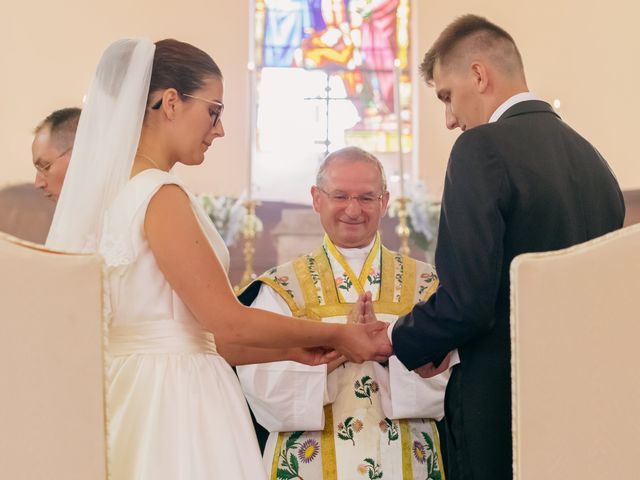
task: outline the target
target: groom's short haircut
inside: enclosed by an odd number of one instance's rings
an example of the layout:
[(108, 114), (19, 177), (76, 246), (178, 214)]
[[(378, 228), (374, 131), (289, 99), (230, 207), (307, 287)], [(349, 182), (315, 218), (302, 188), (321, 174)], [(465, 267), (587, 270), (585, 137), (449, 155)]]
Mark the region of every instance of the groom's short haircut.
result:
[(326, 184), (326, 172), (331, 163), (338, 159), (348, 162), (362, 162), (374, 165), (378, 170), (380, 174), (382, 194), (387, 191), (387, 183), (384, 168), (379, 159), (372, 154), (358, 147), (352, 146), (348, 146), (337, 150), (327, 155), (323, 160), (318, 170), (316, 178), (316, 186), (321, 187)]
[(446, 27), (432, 46), (427, 52), (420, 67), (420, 71), (427, 84), (432, 85), (435, 64), (450, 66), (459, 64), (463, 60), (470, 60), (475, 54), (481, 54), (488, 58), (494, 66), (505, 74), (511, 76), (521, 76), (524, 81), (524, 70), (522, 58), (512, 36), (500, 27), (482, 17), (470, 14), (458, 18)]
[(76, 107), (69, 107), (57, 110), (48, 115), (43, 121), (38, 124), (34, 131), (36, 135), (46, 128), (48, 128), (52, 142), (59, 150), (66, 150), (72, 147), (75, 139), (77, 127), (81, 113), (81, 109)]

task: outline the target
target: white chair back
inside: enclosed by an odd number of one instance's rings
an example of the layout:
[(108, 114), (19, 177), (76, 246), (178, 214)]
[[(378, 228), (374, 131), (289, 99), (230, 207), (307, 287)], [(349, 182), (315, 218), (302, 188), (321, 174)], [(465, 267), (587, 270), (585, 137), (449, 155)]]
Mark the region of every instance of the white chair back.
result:
[(0, 233), (0, 479), (34, 479), (97, 480), (106, 478), (105, 412), (104, 405), (103, 313), (102, 260), (98, 255), (71, 255), (48, 251), (41, 247)]
[(511, 265), (511, 309), (514, 475), (517, 480), (552, 479), (600, 480), (640, 478), (638, 463), (640, 459), (640, 373), (637, 367), (640, 336), (640, 225), (636, 225), (571, 248), (555, 252), (521, 255)]

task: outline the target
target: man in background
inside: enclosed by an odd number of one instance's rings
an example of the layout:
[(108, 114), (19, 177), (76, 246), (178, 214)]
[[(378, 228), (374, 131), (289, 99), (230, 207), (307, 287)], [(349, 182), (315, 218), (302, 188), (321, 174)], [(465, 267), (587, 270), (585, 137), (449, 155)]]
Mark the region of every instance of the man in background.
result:
[(46, 239), (55, 208), (56, 201), (60, 193), (70, 158), (80, 114), (80, 108), (65, 108), (53, 112), (40, 123), (35, 130), (35, 135), (32, 145), (32, 161), (37, 171), (34, 184), (24, 183), (6, 186), (0, 190), (0, 231), (35, 243), (44, 243)]
[(71, 107), (54, 111), (43, 120), (35, 129), (35, 135), (32, 145), (32, 152), (33, 164), (37, 171), (35, 181), (35, 186), (44, 191), (46, 196), (56, 202), (60, 194), (68, 166), (72, 151), (81, 110), (77, 108)]

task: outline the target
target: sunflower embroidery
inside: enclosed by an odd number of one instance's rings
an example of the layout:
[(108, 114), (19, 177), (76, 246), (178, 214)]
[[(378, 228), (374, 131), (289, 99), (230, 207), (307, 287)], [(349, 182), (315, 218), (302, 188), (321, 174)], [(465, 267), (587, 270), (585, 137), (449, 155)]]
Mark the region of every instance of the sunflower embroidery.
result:
[(315, 439), (308, 439), (299, 446), (298, 451), (298, 457), (303, 463), (307, 464), (311, 462), (315, 459), (318, 454), (320, 447), (318, 443)]
[(424, 464), (426, 460), (426, 453), (424, 445), (420, 442), (418, 441), (414, 441), (413, 446), (413, 454), (415, 458), (420, 464)]
[(425, 442), (424, 444), (418, 440), (414, 441), (412, 450), (414, 456), (419, 463), (425, 465), (427, 473), (427, 476), (425, 480), (441, 480), (442, 476), (438, 464), (438, 457), (432, 438), (425, 432), (420, 432)]
[(284, 448), (279, 452), (278, 466), (276, 474), (276, 479), (281, 480), (300, 479), (300, 466), (299, 461), (307, 464), (313, 461), (319, 453), (320, 448), (318, 442), (313, 439), (308, 439), (301, 443), (298, 441), (304, 432), (299, 431), (293, 433), (287, 438)]

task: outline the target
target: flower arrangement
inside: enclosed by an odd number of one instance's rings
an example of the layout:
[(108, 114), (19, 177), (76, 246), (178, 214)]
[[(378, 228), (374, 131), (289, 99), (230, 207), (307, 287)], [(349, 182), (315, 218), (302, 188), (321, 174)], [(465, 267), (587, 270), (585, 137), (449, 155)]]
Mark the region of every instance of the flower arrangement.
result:
[[(407, 188), (407, 196), (409, 200), (407, 204), (407, 221), (410, 232), (410, 240), (419, 248), (425, 251), (429, 250), (432, 244), (436, 240), (440, 210), (440, 203), (434, 201), (428, 196), (425, 185), (422, 181), (418, 180)], [(389, 207), (389, 217), (396, 217), (398, 213), (398, 202), (392, 202)]]
[(251, 227), (256, 234), (262, 232), (263, 228), (262, 222), (256, 215), (248, 216), (248, 211), (245, 205), (245, 195), (241, 195), (238, 199), (222, 196), (216, 196), (209, 194), (199, 194), (198, 199), (205, 212), (214, 224), (228, 248), (233, 245), (241, 233)]

